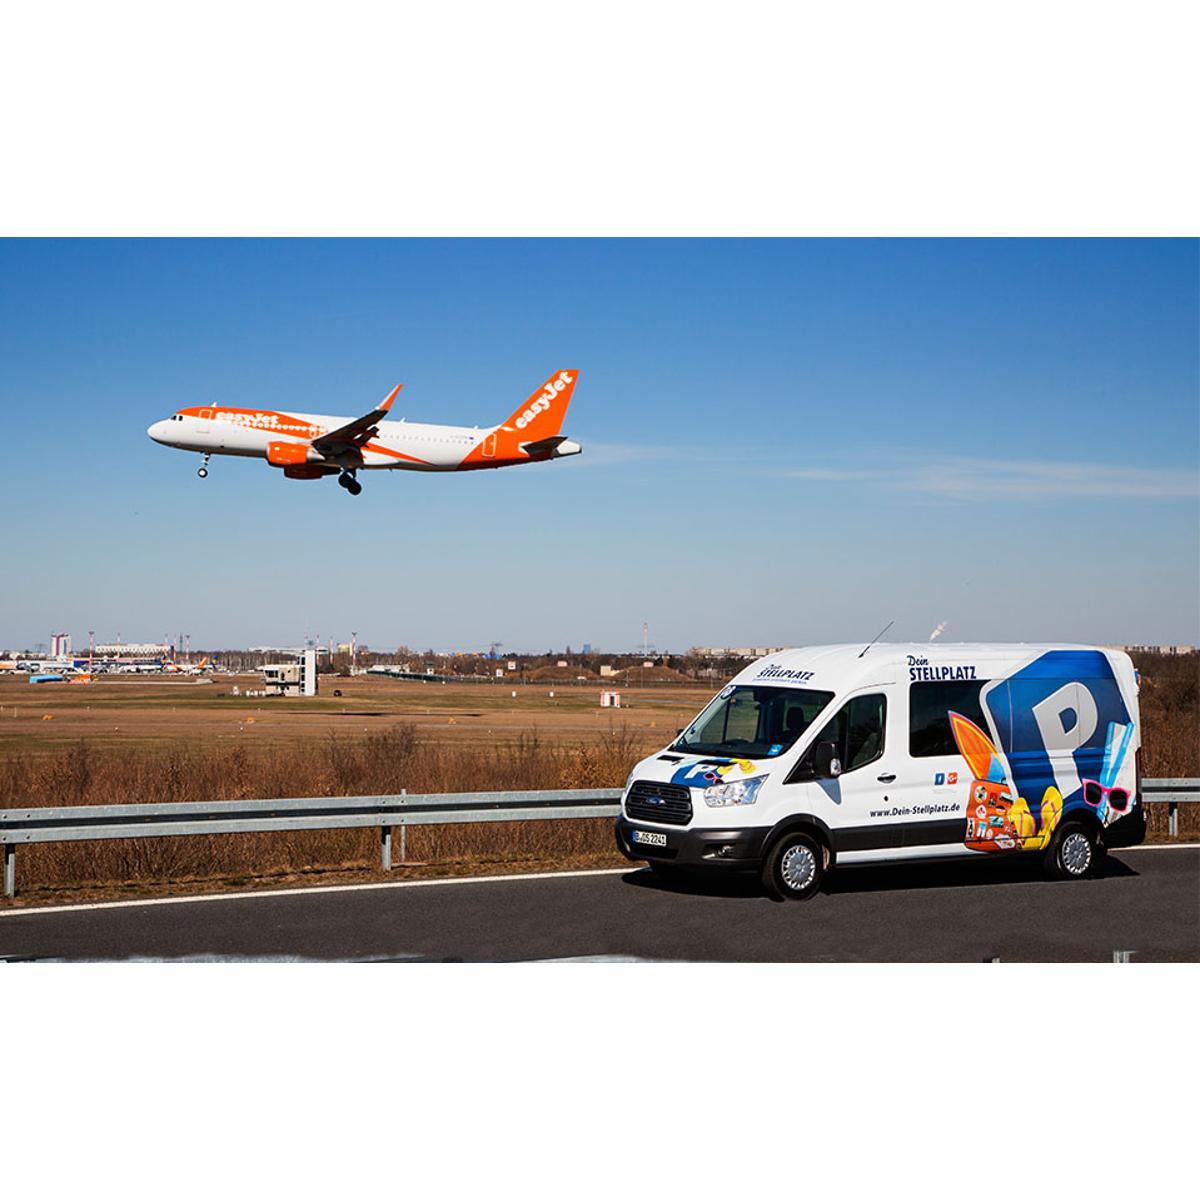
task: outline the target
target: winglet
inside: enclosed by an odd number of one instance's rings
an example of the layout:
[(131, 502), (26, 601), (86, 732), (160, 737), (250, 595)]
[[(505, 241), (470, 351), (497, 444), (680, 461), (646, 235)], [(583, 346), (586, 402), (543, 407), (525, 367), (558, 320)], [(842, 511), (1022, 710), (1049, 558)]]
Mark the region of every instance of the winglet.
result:
[(403, 385), (399, 383), (378, 407), (377, 411), (386, 413), (390, 408)]

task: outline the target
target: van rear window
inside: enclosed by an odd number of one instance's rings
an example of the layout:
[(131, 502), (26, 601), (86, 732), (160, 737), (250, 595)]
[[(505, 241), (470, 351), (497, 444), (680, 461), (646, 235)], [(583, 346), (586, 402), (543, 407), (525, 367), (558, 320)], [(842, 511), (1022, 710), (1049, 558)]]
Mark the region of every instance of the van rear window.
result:
[(986, 729), (988, 725), (981, 705), (980, 694), (989, 681), (985, 680), (916, 682), (910, 685), (909, 695), (910, 709), (909, 751), (911, 757), (917, 758), (959, 754), (949, 721), (949, 712), (954, 711), (968, 718), (981, 728)]

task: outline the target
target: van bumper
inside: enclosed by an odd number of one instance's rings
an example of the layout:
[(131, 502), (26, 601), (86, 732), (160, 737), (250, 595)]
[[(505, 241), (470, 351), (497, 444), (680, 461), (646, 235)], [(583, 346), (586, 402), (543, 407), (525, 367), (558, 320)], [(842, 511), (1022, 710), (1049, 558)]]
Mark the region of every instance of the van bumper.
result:
[(1103, 845), (1108, 849), (1113, 849), (1138, 845), (1145, 841), (1147, 824), (1145, 804), (1140, 802), (1127, 813), (1104, 828), (1102, 836)]
[[(630, 861), (661, 861), (684, 867), (709, 868), (732, 870), (756, 869), (761, 865), (763, 845), (770, 831), (769, 827), (727, 830), (718, 829), (660, 828), (631, 822), (622, 815), (616, 819), (615, 838), (618, 850)], [(633, 832), (638, 829), (666, 835), (666, 847), (644, 845), (633, 842)]]

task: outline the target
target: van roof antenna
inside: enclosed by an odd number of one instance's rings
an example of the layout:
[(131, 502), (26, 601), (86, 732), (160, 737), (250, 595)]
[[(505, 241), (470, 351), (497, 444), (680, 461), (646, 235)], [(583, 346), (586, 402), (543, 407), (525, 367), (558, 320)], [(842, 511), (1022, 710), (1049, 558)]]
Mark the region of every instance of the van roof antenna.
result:
[(867, 652), (891, 627), (895, 623), (893, 618), (867, 645), (857, 657), (861, 659)]

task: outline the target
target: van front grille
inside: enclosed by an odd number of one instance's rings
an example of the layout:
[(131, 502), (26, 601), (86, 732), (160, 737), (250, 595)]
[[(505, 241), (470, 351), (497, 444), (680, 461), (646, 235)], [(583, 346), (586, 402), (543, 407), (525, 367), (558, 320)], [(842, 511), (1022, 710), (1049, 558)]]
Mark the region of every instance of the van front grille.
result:
[(683, 786), (666, 783), (639, 780), (633, 783), (625, 803), (628, 817), (662, 824), (687, 825), (693, 817), (690, 789)]

